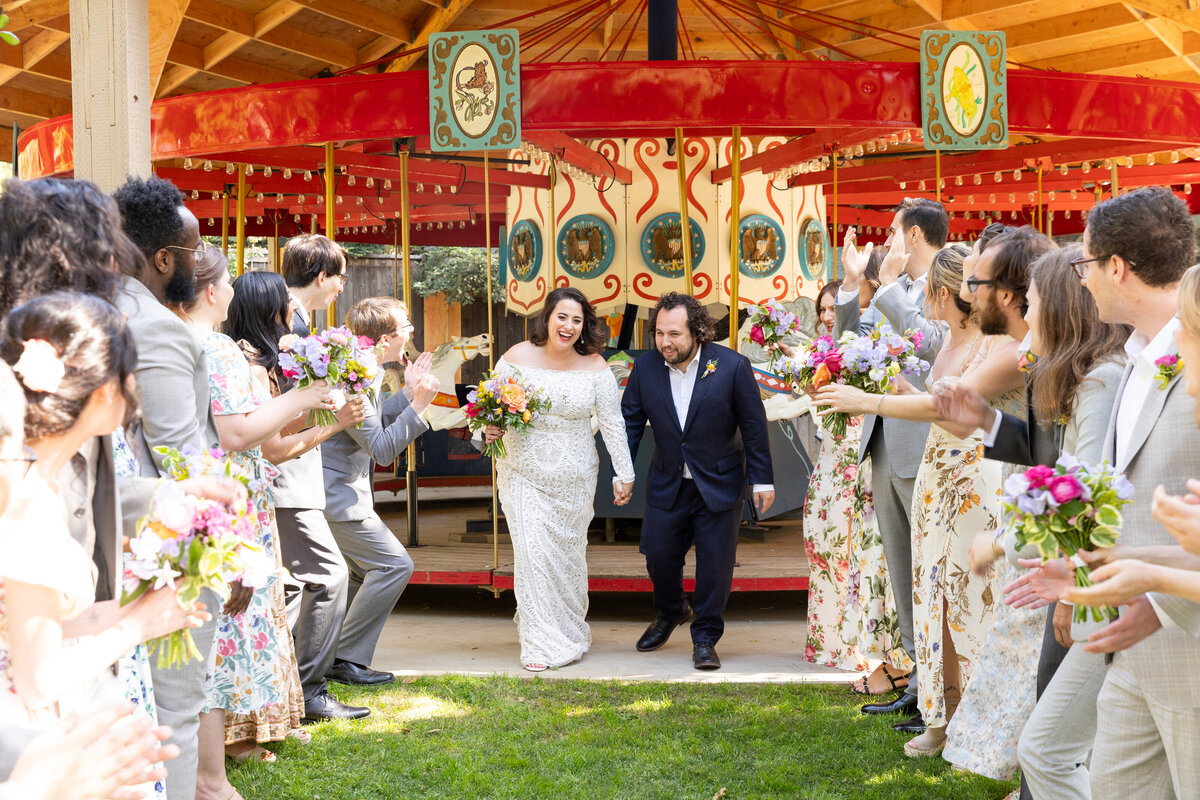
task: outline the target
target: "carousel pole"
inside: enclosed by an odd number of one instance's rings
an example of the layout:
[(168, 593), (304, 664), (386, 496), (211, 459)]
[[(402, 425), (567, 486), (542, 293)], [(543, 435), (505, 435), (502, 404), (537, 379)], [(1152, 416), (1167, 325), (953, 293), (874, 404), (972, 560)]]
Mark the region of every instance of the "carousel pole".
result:
[(238, 192), (236, 208), (237, 212), (236, 241), (236, 274), (239, 276), (243, 274), (245, 269), (245, 217), (246, 181), (245, 166), (238, 164)]
[[(549, 260), (550, 291), (555, 290), (557, 254), (555, 208), (555, 190), (557, 182), (557, 169), (555, 157), (552, 153), (549, 157), (549, 170), (550, 186), (548, 194), (549, 198), (549, 207), (550, 241), (552, 250), (552, 254)], [(487, 209), (488, 187), (487, 175), (485, 171), (485, 217), (490, 214), (490, 209)]]
[[(325, 155), (325, 171), (324, 175), (325, 195), (325, 213), (326, 236), (332, 241), (336, 241), (335, 204), (335, 179), (334, 146), (333, 142), (329, 142), (324, 145)], [(326, 312), (326, 327), (335, 327), (337, 318), (337, 301), (335, 296)]]
[(1042, 188), (1042, 167), (1040, 162), (1037, 169), (1037, 203), (1035, 209), (1035, 229), (1045, 234), (1045, 216), (1042, 204), (1043, 199)]
[[(398, 235), (403, 268), (403, 300), (409, 310), (410, 320), (412, 313), (412, 297), (410, 224), (411, 212), (409, 201), (408, 169), (409, 152), (406, 148), (400, 151), (402, 216)], [(418, 492), (419, 490), (416, 469), (416, 452), (415, 443), (410, 443), (406, 450), (406, 510), (408, 529), (408, 546), (414, 547), (419, 546)]]
[(227, 191), (223, 191), (221, 196), (222, 202), (222, 222), (221, 245), (223, 254), (227, 257), (229, 245), (229, 197)]
[(941, 203), (941, 187), (942, 181), (941, 176), (940, 149), (935, 149), (935, 198), (938, 203)]
[(1111, 198), (1116, 198), (1119, 194), (1118, 168), (1116, 160), (1112, 159), (1110, 163), (1111, 193)]
[(737, 335), (738, 329), (739, 292), (740, 198), (740, 151), (741, 137), (740, 126), (734, 126), (732, 130), (732, 163), (730, 240), (731, 256), (729, 347), (737, 353), (738, 349)]
[[(491, 251), (490, 202), (489, 151), (484, 150), (483, 155), (485, 226), (485, 255), (487, 275), (486, 301), (489, 339), (489, 370), (494, 369), (496, 344), (494, 327), (492, 295), (493, 291), (493, 275)], [(492, 494), (492, 515), (493, 529), (492, 534), (494, 568), (499, 568), (498, 549), (498, 530), (499, 512), (496, 465), (494, 456), (491, 460)], [(550, 197), (550, 217), (552, 232), (554, 222), (553, 183), (552, 179)], [(554, 257), (551, 257), (551, 291), (554, 287)], [(552, 172), (556, 168), (552, 156), (550, 162)], [(493, 588), (494, 595), (498, 598), (499, 592)]]
[(833, 212), (832, 219), (833, 221), (830, 242), (831, 241), (834, 253), (833, 262), (833, 279), (836, 280), (838, 276), (838, 257), (840, 249), (838, 245), (837, 237), (838, 229), (838, 193), (839, 189), (838, 178), (838, 171), (839, 149), (836, 145), (833, 149)]
[(272, 271), (277, 273), (281, 271), (279, 260), (279, 231), (280, 213), (278, 212), (273, 215), (274, 231), (274, 235), (270, 244)]
[(682, 128), (675, 128), (676, 150), (676, 162), (680, 202), (681, 230), (685, 286), (686, 295), (692, 296), (694, 292), (691, 253), (690, 218), (687, 197), (685, 148)]

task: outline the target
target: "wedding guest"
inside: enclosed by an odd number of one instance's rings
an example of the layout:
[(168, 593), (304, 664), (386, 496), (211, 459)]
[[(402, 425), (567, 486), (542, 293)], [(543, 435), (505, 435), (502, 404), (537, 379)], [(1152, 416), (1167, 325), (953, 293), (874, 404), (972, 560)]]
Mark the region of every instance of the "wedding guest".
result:
[[(866, 312), (860, 312), (861, 286), (872, 244), (859, 253), (853, 228), (847, 231), (844, 264), (847, 273), (837, 297), (835, 339), (848, 329), (863, 334), (885, 319), (895, 330), (919, 330), (924, 337), (917, 356), (931, 363), (947, 333), (941, 324), (928, 320), (924, 312), (927, 276), (935, 254), (945, 245), (949, 230), (948, 216), (942, 205), (925, 199), (908, 199), (898, 207), (891, 222), (887, 244), (891, 261), (879, 271), (880, 286)], [(911, 515), (914, 484), (928, 432), (927, 424), (888, 418), (877, 420), (874, 413), (865, 414), (859, 461), (871, 456), (872, 495), (893, 590), (902, 644), (911, 661), (916, 661), (913, 620)], [(864, 705), (862, 712), (876, 714), (909, 712), (915, 714), (892, 727), (903, 732), (920, 733), (926, 728), (919, 712), (914, 675), (904, 693), (895, 700)]]
[(68, 533), (66, 513), (56, 485), (63, 466), (89, 438), (109, 433), (137, 408), (129, 386), (136, 359), (133, 340), (119, 312), (103, 300), (76, 293), (57, 292), (37, 298), (14, 309), (5, 317), (0, 338), (0, 356), (13, 369), (25, 393), (24, 434), (29, 468), (16, 491), (19, 501), (8, 505), (0, 532), (0, 690), (0, 717), (9, 722), (44, 728), (71, 709), (82, 709), (99, 697), (118, 697), (110, 666), (135, 644), (186, 627), (197, 628), (204, 620), (203, 606), (181, 609), (172, 586), (151, 592), (123, 607), (115, 600), (94, 604), (90, 557)]
[[(247, 272), (235, 281), (224, 332), (228, 338), (236, 341), (244, 357), (257, 397), (264, 386), (273, 406), (279, 398), (297, 394), (297, 390), (280, 391), (289, 384), (279, 365), (279, 340), (288, 333), (293, 310), (284, 280), (273, 272)], [(286, 702), (247, 713), (226, 715), (226, 753), (236, 760), (251, 758), (270, 761), (274, 753), (252, 744), (294, 738), (302, 744), (308, 744), (312, 737), (300, 727), (305, 711), (305, 703), (292, 635), (286, 615), (284, 589), (281, 580), (270, 587), (273, 622), (280, 642), (288, 641), (279, 651), (286, 675)], [(336, 425), (303, 428), (303, 419), (288, 420), (289, 424), (261, 441), (260, 447), (267, 466), (283, 464), (309, 451), (338, 432), (363, 421), (360, 403), (346, 403), (338, 411)], [(278, 569), (283, 570), (281, 546), (273, 548)], [(257, 410), (244, 417), (245, 421), (257, 426)], [(245, 432), (256, 437), (267, 430)]]
[[(202, 347), (188, 326), (165, 306), (189, 303), (195, 298), (195, 267), (207, 248), (199, 234), (199, 220), (184, 206), (182, 193), (168, 181), (158, 178), (131, 178), (114, 193), (126, 233), (143, 254), (140, 265), (120, 277), (116, 305), (127, 317), (134, 340), (138, 343), (137, 394), (143, 414), (130, 430), (128, 441), (143, 477), (166, 476), (163, 459), (154, 448), (209, 450), (220, 443), (210, 405), (207, 362)], [(199, 716), (205, 705), (204, 675), (213, 644), (216, 623), (215, 616), (193, 635), (203, 659), (174, 667), (159, 667), (155, 659), (151, 665), (159, 721), (171, 727), (181, 754), (168, 768), (167, 793), (170, 800), (192, 800), (195, 794)], [(219, 598), (207, 588), (201, 595), (210, 608), (219, 609)]]
[[(692, 659), (695, 669), (714, 670), (722, 666), (715, 647), (724, 632), (723, 614), (732, 585), (739, 525), (748, 493), (759, 515), (766, 511), (775, 499), (765, 415), (748, 359), (713, 342), (714, 325), (706, 310), (692, 297), (673, 292), (664, 294), (655, 308), (656, 349), (637, 358), (621, 402), (630, 452), (635, 456), (647, 423), (655, 430), (655, 451), (648, 479), (640, 549), (646, 558), (657, 616), (635, 645), (642, 653), (664, 646), (675, 627), (691, 620)], [(692, 611), (683, 588), (683, 569), (686, 553), (695, 544), (696, 580)], [(621, 497), (628, 501), (628, 488)]]
[[(421, 416), (439, 392), (440, 382), (428, 371), (429, 357), (418, 359), (406, 369), (406, 390), (412, 394), (411, 402), (404, 392), (382, 399), (381, 376), (364, 406), (366, 416), (361, 425), (340, 432), (324, 443), (322, 457), (326, 499), (325, 515), (350, 572), (349, 602), (330, 678), (347, 684), (372, 685), (393, 681), (394, 674), (370, 669), (381, 631), (413, 573), (413, 561), (392, 531), (374, 511), (373, 480), (374, 465), (393, 463), (410, 443), (430, 427)], [(405, 304), (391, 297), (374, 297), (359, 301), (347, 314), (346, 325), (355, 336), (366, 337), (377, 344), (379, 364), (400, 362), (413, 329)]]
[(548, 294), (542, 313), (535, 318), (529, 340), (512, 346), (496, 364), (495, 373), (533, 383), (544, 392), (551, 406), (528, 430), (505, 432), (494, 426), (484, 428), (488, 443), (504, 435), (507, 456), (495, 459), (500, 499), (512, 539), (515, 559), (514, 588), (518, 605), (516, 617), (521, 648), (520, 663), (532, 673), (577, 662), (590, 648), (591, 636), (586, 617), (588, 606), (586, 548), (599, 464), (590, 421), (595, 414), (615, 471), (614, 502), (620, 506), (628, 502), (634, 479), (633, 463), (622, 425), (617, 384), (602, 355), (608, 335), (587, 298), (578, 289), (562, 287)]
[[(333, 667), (348, 602), (349, 572), (325, 516), (325, 498), (321, 451), (318, 446), (281, 465), (274, 486), (277, 518), (284, 562), (292, 578), (285, 585), (289, 619), (293, 632), (306, 707), (305, 720), (364, 718), (371, 713), (367, 708), (343, 704), (328, 691), (327, 678)], [(304, 234), (289, 240), (283, 252), (281, 270), (295, 307), (290, 323), (291, 332), (303, 337), (310, 334), (312, 312), (328, 308), (344, 288), (346, 261), (343, 251), (327, 236)], [(361, 409), (361, 401), (356, 399), (353, 403)]]

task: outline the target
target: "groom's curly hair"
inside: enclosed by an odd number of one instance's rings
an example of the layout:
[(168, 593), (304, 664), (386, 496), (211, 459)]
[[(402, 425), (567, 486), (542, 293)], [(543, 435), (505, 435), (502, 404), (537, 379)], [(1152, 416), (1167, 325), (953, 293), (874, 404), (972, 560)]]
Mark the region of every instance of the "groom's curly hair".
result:
[(715, 334), (715, 324), (703, 305), (694, 297), (676, 292), (670, 292), (662, 295), (654, 310), (654, 319), (660, 312), (671, 310), (681, 306), (686, 309), (689, 329), (696, 343), (700, 344), (713, 341)]

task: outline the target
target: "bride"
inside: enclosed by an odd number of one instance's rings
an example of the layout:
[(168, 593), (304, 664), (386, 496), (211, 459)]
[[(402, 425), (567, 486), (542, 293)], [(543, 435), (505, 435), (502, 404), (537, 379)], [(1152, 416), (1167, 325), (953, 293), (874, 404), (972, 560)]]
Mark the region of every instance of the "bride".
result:
[(488, 443), (506, 434), (507, 457), (496, 459), (499, 495), (513, 543), (518, 632), (521, 644), (521, 662), (525, 669), (536, 673), (576, 661), (590, 648), (591, 636), (585, 619), (588, 608), (586, 551), (588, 522), (592, 519), (598, 460), (590, 418), (595, 414), (615, 471), (614, 496), (618, 505), (628, 501), (634, 477), (616, 381), (600, 353), (606, 343), (605, 331), (587, 298), (577, 289), (564, 287), (551, 291), (527, 341), (510, 348), (496, 365), (496, 374), (517, 376), (543, 390), (552, 405), (532, 429), (506, 433), (492, 425), (483, 429)]

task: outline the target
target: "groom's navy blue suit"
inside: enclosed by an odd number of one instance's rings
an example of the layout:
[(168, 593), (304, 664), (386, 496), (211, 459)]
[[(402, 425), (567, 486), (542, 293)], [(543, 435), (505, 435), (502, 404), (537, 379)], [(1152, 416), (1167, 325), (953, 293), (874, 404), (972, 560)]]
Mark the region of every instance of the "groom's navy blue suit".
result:
[[(697, 369), (683, 379), (695, 382), (685, 420), (681, 427), (673, 395), (669, 369), (658, 350), (641, 355), (635, 362), (621, 403), (631, 452), (635, 457), (647, 422), (654, 428), (655, 449), (648, 478), (640, 550), (646, 556), (656, 610), (663, 619), (679, 619), (687, 610), (682, 574), (685, 554), (694, 542), (696, 551), (695, 619), (691, 625), (692, 642), (717, 643), (723, 632), (723, 614), (731, 587), (739, 523), (750, 484), (773, 484), (764, 408), (748, 359), (725, 347), (707, 342), (702, 345)], [(692, 478), (684, 478), (685, 463)]]

